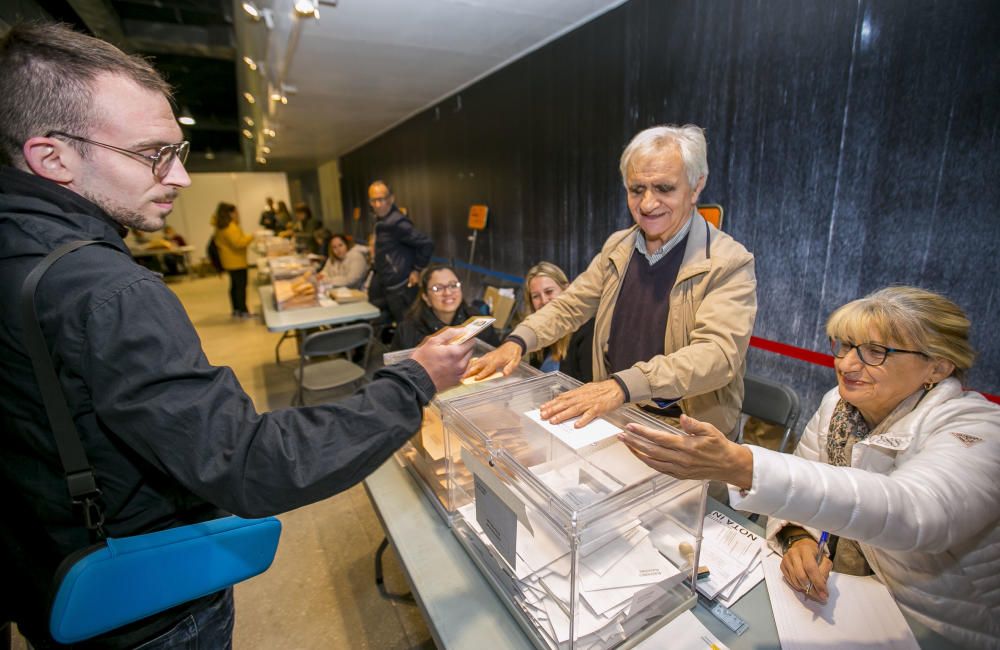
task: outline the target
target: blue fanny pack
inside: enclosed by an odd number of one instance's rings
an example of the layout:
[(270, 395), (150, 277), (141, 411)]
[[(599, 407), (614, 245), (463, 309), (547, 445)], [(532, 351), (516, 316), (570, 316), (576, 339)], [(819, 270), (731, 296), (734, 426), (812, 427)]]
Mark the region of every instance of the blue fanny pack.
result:
[(103, 542), (79, 550), (64, 559), (56, 573), (49, 619), (50, 635), (64, 645), (81, 641), (215, 592), (265, 571), (271, 565), (279, 542), (281, 524), (276, 518), (244, 519), (234, 516), (123, 538), (105, 538), (99, 488), (76, 429), (38, 323), (34, 305), (34, 295), (39, 279), (57, 259), (81, 247), (104, 242), (76, 241), (55, 249), (28, 275), (22, 287), (21, 302), (25, 341), (57, 444), (73, 504), (80, 508), (87, 528)]

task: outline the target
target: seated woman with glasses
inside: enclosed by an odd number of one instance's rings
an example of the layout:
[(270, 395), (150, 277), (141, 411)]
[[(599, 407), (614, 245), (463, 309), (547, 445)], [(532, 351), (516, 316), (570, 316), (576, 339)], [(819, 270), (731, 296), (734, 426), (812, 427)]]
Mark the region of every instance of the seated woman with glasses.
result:
[[(453, 268), (442, 264), (431, 264), (422, 271), (419, 282), (419, 294), (400, 323), (390, 346), (391, 350), (409, 349), (415, 347), (425, 338), (443, 327), (461, 324), (473, 315), (463, 300), (462, 286)], [(476, 336), (494, 347), (500, 342), (494, 327), (487, 327)]]
[[(790, 587), (817, 601), (826, 601), (828, 573), (877, 574), (905, 613), (963, 648), (996, 648), (1000, 633), (1000, 581), (997, 577), (1000, 553), (1000, 406), (961, 386), (975, 356), (969, 341), (969, 320), (958, 306), (943, 296), (917, 288), (897, 286), (883, 289), (835, 310), (828, 322), (838, 386), (829, 392), (807, 426), (794, 456), (729, 441), (713, 426), (683, 416), (680, 423), (689, 436), (665, 435), (639, 425), (621, 437), (639, 458), (655, 469), (677, 477), (726, 481), (741, 490), (732, 507), (768, 515), (768, 540), (775, 549), (783, 552), (781, 570)], [(831, 534), (829, 547), (820, 548), (821, 530)]]

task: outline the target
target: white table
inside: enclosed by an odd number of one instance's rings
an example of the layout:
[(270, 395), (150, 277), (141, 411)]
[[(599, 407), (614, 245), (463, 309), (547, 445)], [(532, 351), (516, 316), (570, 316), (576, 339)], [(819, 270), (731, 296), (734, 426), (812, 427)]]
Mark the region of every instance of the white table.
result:
[(280, 344), (292, 334), (298, 339), (300, 331), (321, 326), (337, 325), (366, 320), (373, 320), (380, 315), (380, 310), (369, 302), (364, 301), (279, 311), (275, 306), (273, 286), (269, 284), (258, 287), (262, 313), (265, 325), (270, 332), (283, 333), (276, 346), (275, 353), (276, 363), (280, 364)]

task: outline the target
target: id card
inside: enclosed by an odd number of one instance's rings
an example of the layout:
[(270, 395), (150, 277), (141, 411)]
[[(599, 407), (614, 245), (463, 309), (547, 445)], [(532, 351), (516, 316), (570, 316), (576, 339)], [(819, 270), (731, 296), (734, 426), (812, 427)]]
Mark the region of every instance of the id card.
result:
[(495, 318), (491, 317), (473, 317), (468, 320), (459, 327), (459, 331), (455, 338), (448, 342), (452, 345), (459, 345), (471, 339), (487, 327), (491, 326), (495, 322)]

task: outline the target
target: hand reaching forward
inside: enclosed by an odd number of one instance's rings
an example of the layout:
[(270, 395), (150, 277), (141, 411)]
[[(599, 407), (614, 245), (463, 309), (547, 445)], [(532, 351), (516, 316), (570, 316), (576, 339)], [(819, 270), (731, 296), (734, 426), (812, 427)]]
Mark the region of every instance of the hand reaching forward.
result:
[(728, 440), (714, 425), (683, 415), (680, 419), (681, 428), (687, 435), (678, 435), (637, 424), (627, 424), (627, 432), (618, 436), (640, 460), (660, 472), (682, 479), (716, 480), (730, 483), (744, 489), (751, 488), (753, 473), (753, 456), (748, 448)]
[(478, 380), (484, 379), (495, 373), (497, 370), (501, 370), (505, 376), (509, 376), (521, 361), (522, 355), (520, 344), (507, 341), (494, 350), (471, 362), (464, 377), (474, 377)]
[(455, 385), (459, 382), (468, 365), (475, 339), (471, 339), (462, 344), (454, 345), (449, 343), (460, 334), (459, 328), (445, 328), (431, 336), (427, 337), (414, 351), (411, 358), (419, 363), (429, 375), (438, 391), (442, 391)]

